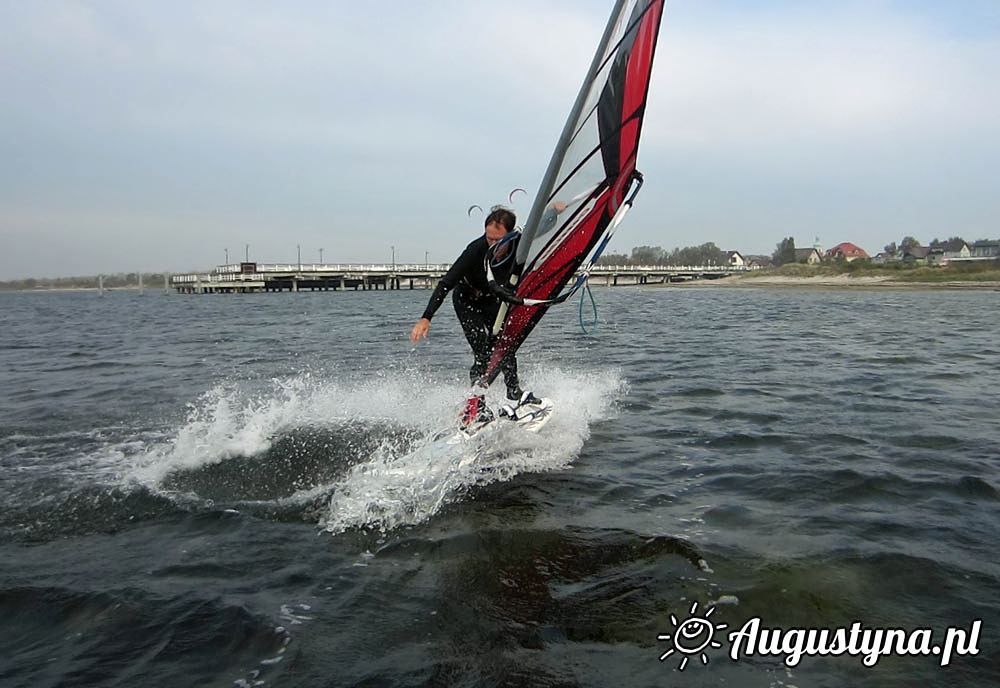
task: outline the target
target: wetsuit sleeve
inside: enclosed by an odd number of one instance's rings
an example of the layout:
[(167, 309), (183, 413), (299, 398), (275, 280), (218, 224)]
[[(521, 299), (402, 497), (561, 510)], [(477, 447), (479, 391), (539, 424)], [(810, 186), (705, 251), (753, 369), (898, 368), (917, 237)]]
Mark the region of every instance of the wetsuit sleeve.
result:
[(447, 295), (459, 282), (465, 276), (475, 268), (477, 261), (475, 248), (470, 244), (441, 279), (431, 296), (422, 317), (430, 320), (444, 301)]

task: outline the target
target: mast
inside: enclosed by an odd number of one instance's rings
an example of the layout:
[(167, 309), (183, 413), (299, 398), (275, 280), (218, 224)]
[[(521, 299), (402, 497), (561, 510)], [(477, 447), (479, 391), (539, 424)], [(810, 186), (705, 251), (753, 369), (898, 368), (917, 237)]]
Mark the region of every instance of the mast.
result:
[(582, 86), (578, 94), (541, 182), (526, 222), (522, 237), (518, 243), (515, 263), (513, 270), (515, 275), (519, 276), (526, 260), (528, 251), (535, 235), (548, 198), (574, 133), (575, 126), (586, 103), (587, 95), (600, 67), (626, 0), (617, 0)]

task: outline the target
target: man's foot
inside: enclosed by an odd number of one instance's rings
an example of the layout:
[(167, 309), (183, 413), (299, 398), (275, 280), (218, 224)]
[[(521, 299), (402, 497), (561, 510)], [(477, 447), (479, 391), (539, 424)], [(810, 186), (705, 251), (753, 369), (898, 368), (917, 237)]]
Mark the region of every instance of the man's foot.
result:
[(486, 406), (485, 399), (485, 395), (473, 395), (467, 399), (466, 405), (461, 418), (461, 426), (466, 427), (475, 422), (487, 422), (494, 419), (494, 413)]
[(510, 399), (515, 402), (516, 405), (521, 406), (519, 405), (533, 404), (537, 405), (542, 403), (541, 399), (537, 398), (531, 391), (525, 391), (515, 396), (509, 396)]

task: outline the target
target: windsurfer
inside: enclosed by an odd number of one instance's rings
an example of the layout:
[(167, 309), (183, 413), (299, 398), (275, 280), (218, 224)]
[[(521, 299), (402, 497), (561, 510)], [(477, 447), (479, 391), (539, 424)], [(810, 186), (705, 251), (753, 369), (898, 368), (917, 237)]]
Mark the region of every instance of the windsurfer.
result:
[[(470, 380), (474, 385), (486, 371), (494, 343), (492, 328), (500, 307), (500, 300), (489, 291), (484, 263), (488, 249), (514, 230), (517, 217), (508, 209), (500, 207), (493, 209), (485, 219), (484, 234), (469, 244), (440, 281), (431, 296), (422, 316), (413, 326), (410, 336), (411, 342), (416, 343), (427, 337), (433, 316), (444, 301), (449, 291), (454, 290), (453, 301), (455, 311), (474, 356), (474, 361), (470, 369)], [(519, 403), (539, 403), (538, 398), (520, 388), (516, 357), (511, 354), (504, 363), (501, 369), (509, 399)], [(470, 406), (474, 408), (470, 421), (480, 414), (480, 408), (486, 412), (479, 395)]]

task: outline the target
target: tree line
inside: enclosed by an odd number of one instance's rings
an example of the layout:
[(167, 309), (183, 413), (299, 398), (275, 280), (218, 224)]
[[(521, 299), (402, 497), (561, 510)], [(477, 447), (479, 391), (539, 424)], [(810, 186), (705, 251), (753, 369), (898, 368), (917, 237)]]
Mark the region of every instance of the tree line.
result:
[[(40, 278), (28, 278), (16, 280), (0, 281), (0, 290), (64, 289), (82, 289), (99, 287), (99, 276), (76, 276), (74, 277)], [(139, 282), (139, 272), (109, 274), (103, 276), (103, 284), (106, 289), (137, 287)], [(143, 285), (152, 288), (162, 286), (167, 275), (163, 273), (142, 273)]]
[[(899, 243), (893, 242), (884, 246), (885, 253), (892, 255), (899, 253), (904, 253), (914, 247), (918, 247), (922, 246), (921, 242), (917, 239), (911, 236), (905, 236)], [(974, 242), (967, 242), (962, 237), (955, 236), (945, 240), (933, 239), (927, 247), (931, 249), (957, 250), (964, 243), (971, 247)]]
[(650, 265), (673, 266), (694, 266), (723, 265), (727, 264), (727, 252), (717, 247), (713, 241), (697, 246), (678, 248), (668, 251), (659, 246), (641, 246), (633, 248), (630, 254), (619, 253), (613, 254), (605, 254), (597, 261), (597, 265), (607, 266), (612, 265), (629, 266)]
[[(713, 242), (708, 242), (697, 246), (678, 248), (668, 251), (659, 246), (641, 246), (633, 248), (629, 254), (621, 253), (605, 254), (597, 261), (597, 265), (608, 266), (615, 265), (628, 266), (651, 265), (674, 266), (694, 266), (723, 265), (728, 263), (728, 254)], [(779, 242), (771, 256), (772, 263), (777, 266), (796, 262), (796, 245), (793, 237), (786, 237)], [(913, 247), (922, 245), (919, 240), (911, 236), (904, 236), (900, 243), (892, 242), (884, 247), (885, 252), (892, 255), (904, 252)], [(972, 244), (957, 236), (942, 240), (936, 238), (929, 243), (928, 248), (953, 250), (962, 243)]]
[[(794, 237), (787, 237), (778, 243), (772, 257), (773, 264), (777, 266), (796, 262)], [(921, 241), (912, 236), (906, 235), (899, 243), (895, 242), (885, 245), (883, 249), (886, 254), (893, 256), (905, 253), (915, 247), (922, 247)], [(926, 247), (931, 249), (956, 250), (964, 243), (971, 247), (973, 242), (968, 242), (957, 235), (944, 240), (935, 238)]]

